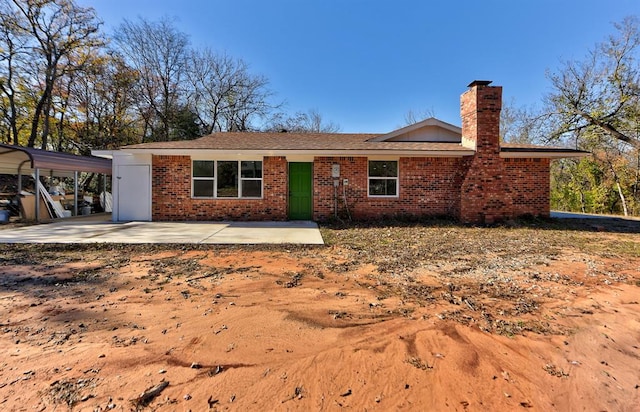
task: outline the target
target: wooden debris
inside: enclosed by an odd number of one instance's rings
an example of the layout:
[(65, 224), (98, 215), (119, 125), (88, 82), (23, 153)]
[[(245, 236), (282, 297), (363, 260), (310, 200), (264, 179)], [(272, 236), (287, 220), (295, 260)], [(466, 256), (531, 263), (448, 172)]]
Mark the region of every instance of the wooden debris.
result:
[(352, 394), (352, 390), (351, 389), (347, 389), (347, 391), (339, 395), (342, 397), (350, 396)]
[(169, 386), (169, 381), (163, 381), (158, 384), (146, 390), (139, 396), (131, 401), (131, 402), (137, 410), (140, 410), (141, 408), (146, 406), (156, 397), (167, 387)]

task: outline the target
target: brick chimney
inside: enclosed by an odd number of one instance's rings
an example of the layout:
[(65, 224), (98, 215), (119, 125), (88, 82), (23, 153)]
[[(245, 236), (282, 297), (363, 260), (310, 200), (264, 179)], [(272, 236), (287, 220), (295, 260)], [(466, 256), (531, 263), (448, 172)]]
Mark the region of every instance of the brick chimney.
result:
[(461, 95), (462, 140), (462, 145), (480, 152), (489, 151), (499, 154), (500, 146), (499, 138), (500, 132), (500, 117), (502, 97), (502, 87), (498, 86), (490, 86), (491, 81), (475, 80), (467, 86), (471, 88)]
[(500, 118), (502, 87), (490, 86), (490, 81), (475, 81), (469, 84), (470, 89), (461, 95), (462, 145), (475, 150), (475, 154), (466, 158), (465, 163), (463, 181), (461, 187), (460, 212), (460, 218), (463, 222), (480, 223), (490, 223), (510, 217), (512, 205), (511, 191), (505, 180), (505, 171), (503, 162), (500, 156)]

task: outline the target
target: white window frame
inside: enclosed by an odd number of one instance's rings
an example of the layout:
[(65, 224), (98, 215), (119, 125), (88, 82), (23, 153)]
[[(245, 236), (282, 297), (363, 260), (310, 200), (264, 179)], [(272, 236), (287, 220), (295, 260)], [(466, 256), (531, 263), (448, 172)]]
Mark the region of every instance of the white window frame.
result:
[[(263, 160), (238, 160), (238, 182), (239, 188), (238, 186), (239, 199), (263, 199), (263, 180), (264, 170), (263, 168), (264, 164)], [(247, 162), (261, 162), (261, 178), (242, 178), (242, 161)], [(260, 197), (247, 197), (243, 196), (242, 191), (242, 181), (260, 181)]]
[[(197, 199), (211, 199), (216, 197), (216, 190), (217, 184), (216, 180), (217, 172), (216, 168), (217, 166), (216, 161), (211, 160), (207, 159), (191, 159), (191, 197)], [(213, 176), (198, 177), (194, 176), (194, 161), (200, 161), (213, 162)], [(195, 180), (202, 181), (208, 181), (212, 183), (213, 187), (213, 197), (205, 196), (195, 196)]]
[[(260, 162), (263, 167), (265, 162), (261, 159), (229, 160), (222, 159), (218, 160), (193, 158), (191, 160), (191, 197), (195, 199), (238, 200), (236, 199), (253, 200), (263, 199), (264, 195), (264, 170), (262, 170), (262, 177), (258, 178), (242, 178), (242, 162)], [(238, 196), (232, 197), (226, 196), (222, 197), (218, 197), (218, 187), (217, 183), (218, 173), (218, 161), (223, 162), (236, 162), (238, 167)], [(202, 161), (213, 162), (213, 167), (214, 177), (197, 177), (193, 176), (193, 163), (196, 161)], [(213, 185), (213, 196), (194, 196), (194, 183), (196, 180), (201, 181), (211, 181)], [(260, 181), (260, 191), (261, 195), (258, 197), (249, 197), (243, 196), (242, 189), (242, 181)]]
[[(382, 159), (369, 158), (367, 161), (367, 193), (368, 197), (373, 198), (399, 198), (400, 186), (399, 180), (400, 172), (400, 164), (399, 159)], [(374, 177), (370, 176), (370, 162), (375, 161), (395, 162), (396, 164), (397, 176), (393, 177)], [(370, 183), (372, 179), (377, 180), (396, 180), (396, 193), (392, 195), (372, 195), (370, 191)]]

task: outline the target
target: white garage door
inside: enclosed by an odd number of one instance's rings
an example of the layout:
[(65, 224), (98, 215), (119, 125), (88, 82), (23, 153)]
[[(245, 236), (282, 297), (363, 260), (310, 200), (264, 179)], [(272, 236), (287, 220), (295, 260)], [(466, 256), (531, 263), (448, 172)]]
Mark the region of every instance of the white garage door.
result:
[(118, 187), (117, 198), (118, 212), (117, 221), (128, 221), (132, 220), (143, 221), (151, 221), (151, 196), (150, 165), (122, 165), (117, 168), (116, 176)]

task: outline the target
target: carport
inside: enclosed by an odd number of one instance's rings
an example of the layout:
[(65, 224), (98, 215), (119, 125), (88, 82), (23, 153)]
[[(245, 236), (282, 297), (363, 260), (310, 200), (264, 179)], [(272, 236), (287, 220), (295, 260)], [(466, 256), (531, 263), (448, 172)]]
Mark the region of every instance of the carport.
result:
[[(74, 194), (74, 215), (78, 215), (78, 173), (83, 172), (97, 173), (103, 175), (102, 184), (103, 192), (106, 192), (107, 176), (111, 176), (111, 160), (92, 156), (80, 156), (67, 153), (55, 152), (32, 148), (4, 144), (0, 144), (0, 174), (17, 175), (18, 179), (18, 187), (17, 194), (19, 199), (23, 188), (23, 176), (32, 176), (37, 183), (42, 175), (61, 178), (73, 178)], [(40, 202), (43, 197), (40, 186), (36, 183), (35, 188), (35, 212), (36, 222), (42, 219)]]

